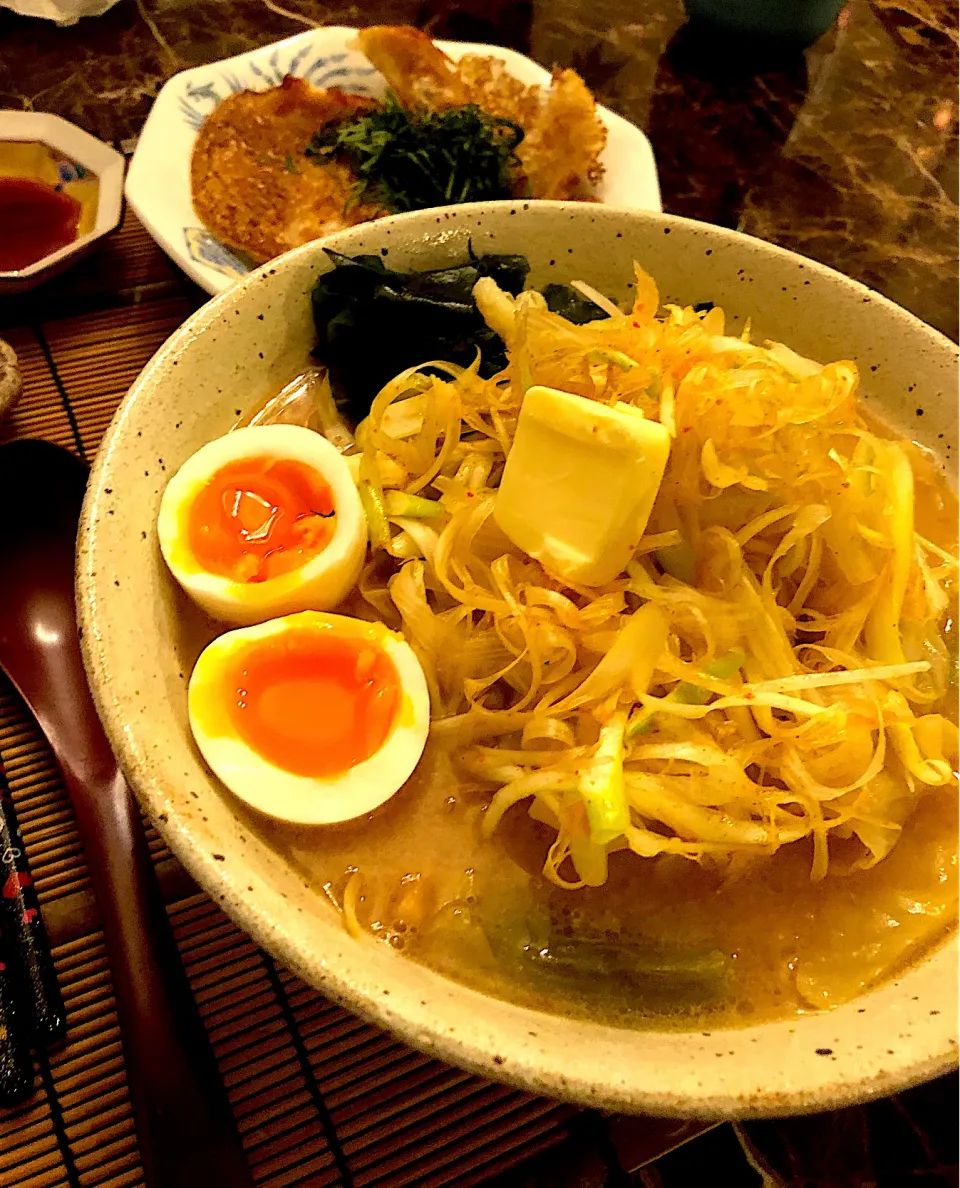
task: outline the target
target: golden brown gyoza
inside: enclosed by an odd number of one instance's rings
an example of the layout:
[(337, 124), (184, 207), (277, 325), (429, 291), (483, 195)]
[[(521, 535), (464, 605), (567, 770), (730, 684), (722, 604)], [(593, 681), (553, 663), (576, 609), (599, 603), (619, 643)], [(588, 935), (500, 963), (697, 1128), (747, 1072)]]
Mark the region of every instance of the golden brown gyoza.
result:
[(423, 31), (407, 26), (376, 26), (359, 31), (357, 42), (361, 50), (383, 76), (403, 107), (436, 110), (473, 103), (491, 115), (512, 120), (524, 128), (525, 136), (517, 152), (523, 171), (526, 193), (533, 198), (552, 199), (590, 198), (604, 171), (599, 159), (606, 142), (606, 130), (596, 113), (595, 99), (581, 78), (571, 69), (554, 69), (549, 90), (525, 85), (512, 76), (498, 58), (466, 55), (454, 62)]
[(346, 167), (335, 162), (314, 163), (303, 154), (316, 130), (327, 123), (365, 113), (375, 105), (373, 100), (336, 89), (318, 90), (302, 79), (287, 76), (281, 86), (262, 92), (243, 91), (226, 98), (208, 117), (199, 132), (191, 162), (191, 187), (194, 206), (203, 224), (224, 243), (261, 263), (307, 241), (371, 219), (384, 212), (373, 206), (347, 203), (356, 180)]
[[(388, 213), (374, 204), (352, 202), (356, 178), (346, 165), (331, 158), (310, 158), (304, 155), (313, 135), (326, 125), (364, 114), (376, 107), (376, 100), (335, 89), (318, 90), (302, 79), (288, 76), (281, 85), (263, 92), (243, 91), (226, 98), (207, 118), (198, 135), (191, 161), (191, 193), (199, 219), (222, 243), (261, 263), (297, 245)], [(517, 153), (521, 168), (517, 175), (515, 196), (555, 199), (590, 199), (603, 172), (600, 158), (607, 132), (598, 117), (593, 96), (574, 70), (555, 70), (549, 89), (524, 85), (497, 58), (467, 55), (455, 63), (422, 32), (410, 27), (377, 26), (359, 32), (358, 44), (404, 107), (433, 110), (473, 103), (491, 115), (516, 121), (526, 133)]]

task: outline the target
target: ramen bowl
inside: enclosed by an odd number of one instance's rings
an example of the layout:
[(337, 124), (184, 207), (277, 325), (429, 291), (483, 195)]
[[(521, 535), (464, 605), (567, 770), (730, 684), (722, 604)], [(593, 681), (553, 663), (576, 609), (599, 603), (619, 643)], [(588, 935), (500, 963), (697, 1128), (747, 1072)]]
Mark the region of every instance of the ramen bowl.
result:
[(944, 1072), (956, 1064), (957, 946), (951, 938), (895, 978), (837, 1009), (748, 1026), (690, 1030), (630, 1030), (516, 1006), (452, 982), (375, 940), (348, 936), (335, 909), (289, 863), (262, 821), (241, 807), (211, 775), (194, 747), (186, 712), (186, 685), (199, 648), (184, 601), (162, 563), (155, 527), (164, 484), (186, 459), (302, 371), (314, 341), (309, 295), (317, 277), (331, 266), (322, 248), (380, 255), (396, 269), (422, 269), (463, 261), (468, 251), (522, 253), (530, 259), (532, 284), (579, 279), (620, 301), (628, 300), (633, 259), (657, 279), (663, 301), (719, 303), (738, 326), (751, 319), (756, 338), (778, 338), (813, 359), (853, 358), (863, 375), (866, 403), (949, 464), (957, 446), (956, 353), (953, 344), (883, 297), (809, 260), (730, 231), (660, 214), (563, 203), (489, 203), (391, 217), (294, 250), (243, 279), (194, 314), (159, 351), (131, 389), (108, 430), (91, 475), (78, 544), (78, 604), (86, 668), (109, 739), (141, 804), (192, 875), (253, 939), (307, 982), (364, 1018), (438, 1058), (533, 1092), (620, 1111), (703, 1118), (781, 1115), (835, 1108), (896, 1091)]

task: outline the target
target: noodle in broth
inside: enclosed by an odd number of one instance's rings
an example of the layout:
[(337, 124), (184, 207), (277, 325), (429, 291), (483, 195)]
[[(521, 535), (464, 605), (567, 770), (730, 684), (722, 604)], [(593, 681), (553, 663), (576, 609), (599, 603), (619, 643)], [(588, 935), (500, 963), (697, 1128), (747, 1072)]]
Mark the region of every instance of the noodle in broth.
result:
[[(444, 362), (409, 369), (384, 387), (356, 432), (360, 486), (373, 548), (347, 611), (401, 629), (422, 664), (431, 693), (431, 742), (415, 776), (395, 799), (367, 819), (308, 835), (269, 825), (276, 844), (334, 900), (355, 936), (370, 932), (447, 974), (514, 1001), (627, 1022), (751, 1021), (842, 1002), (893, 972), (944, 936), (956, 918), (956, 503), (923, 451), (864, 419), (853, 362), (817, 364), (778, 345), (728, 335), (721, 309), (660, 308), (655, 283), (637, 268), (636, 302), (627, 314), (588, 290), (609, 317), (579, 327), (550, 312), (537, 292), (511, 298), (486, 279), (474, 291), (480, 310), (508, 347), (508, 369), (491, 379)], [(625, 573), (600, 587), (571, 586), (514, 546), (493, 521), (493, 507), (525, 390), (540, 384), (606, 404), (627, 403), (670, 431), (671, 453), (648, 526)]]

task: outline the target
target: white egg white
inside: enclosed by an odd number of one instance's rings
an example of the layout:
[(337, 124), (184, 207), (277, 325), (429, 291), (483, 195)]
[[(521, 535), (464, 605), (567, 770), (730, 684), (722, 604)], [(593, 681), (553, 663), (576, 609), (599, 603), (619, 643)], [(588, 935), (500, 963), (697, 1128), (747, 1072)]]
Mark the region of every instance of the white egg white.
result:
[[(346, 461), (329, 441), (312, 430), (292, 425), (270, 425), (242, 428), (208, 443), (189, 458), (168, 483), (161, 502), (157, 528), (161, 550), (170, 571), (191, 598), (214, 618), (237, 625), (258, 623), (272, 617), (309, 609), (326, 610), (336, 606), (356, 584), (366, 553), (367, 526), (357, 490)], [(331, 488), (336, 515), (334, 535), (322, 552), (294, 571), (257, 583), (239, 582), (203, 569), (189, 547), (187, 529), (189, 512), (194, 500), (219, 470), (231, 463), (248, 458), (298, 461), (320, 474)]]
[[(284, 821), (305, 825), (322, 825), (346, 821), (370, 812), (394, 795), (412, 774), (422, 754), (429, 731), (430, 716), (429, 693), (420, 663), (401, 635), (376, 622), (308, 611), (229, 632), (211, 642), (198, 659), (188, 685), (188, 714), (195, 741), (205, 761), (229, 790), (257, 811)], [(228, 723), (228, 715), (211, 713), (211, 707), (223, 708), (222, 700), (227, 693), (224, 670), (239, 646), (303, 628), (332, 629), (342, 637), (358, 638), (373, 645), (392, 661), (399, 678), (401, 697), (396, 720), (381, 747), (370, 757), (334, 777), (309, 777), (285, 771), (256, 752)], [(207, 725), (216, 720), (215, 731)]]

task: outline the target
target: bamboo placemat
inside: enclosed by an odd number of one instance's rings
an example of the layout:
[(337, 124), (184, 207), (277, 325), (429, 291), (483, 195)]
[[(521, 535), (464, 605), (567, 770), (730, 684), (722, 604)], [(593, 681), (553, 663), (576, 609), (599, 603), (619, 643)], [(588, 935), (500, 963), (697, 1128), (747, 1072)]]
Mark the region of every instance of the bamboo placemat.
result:
[[(598, 1115), (491, 1084), (421, 1055), (335, 1006), (262, 953), (191, 880), (149, 824), (148, 841), (178, 944), (233, 1107), (257, 1188), (478, 1185), (500, 1188), (681, 1188), (704, 1182), (818, 1188), (857, 1183), (897, 1188), (921, 1175), (937, 1186), (956, 1183), (956, 1075), (870, 1105), (811, 1118), (727, 1126)], [(139, 1188), (144, 1184), (127, 1089), (110, 974), (89, 877), (64, 784), (44, 738), (0, 673), (0, 750), (28, 849), (68, 1013), (68, 1038), (63, 1048), (37, 1059), (37, 1095), (25, 1108), (0, 1116), (0, 1188)], [(18, 351), (26, 390), (11, 418), (0, 424), (0, 442), (17, 436), (43, 437), (91, 459), (120, 399), (154, 351), (206, 298), (175, 271), (131, 213), (94, 258), (27, 298), (0, 301), (0, 332)], [(674, 1149), (708, 1130), (699, 1141)]]
[[(330, 1003), (264, 954), (195, 886), (149, 825), (148, 838), (178, 944), (233, 1107), (246, 1154), (258, 1187), (481, 1184), (566, 1141), (582, 1116), (573, 1108), (487, 1082), (427, 1058)], [(0, 674), (0, 750), (28, 850), (68, 1012), (68, 1039), (60, 1050), (37, 1058), (37, 1095), (22, 1111), (0, 1115), (0, 1185), (7, 1188), (133, 1188), (143, 1184), (106, 953), (84, 857), (63, 782), (47, 745), (14, 691)], [(118, 403), (156, 348), (206, 298), (179, 276), (130, 213), (96, 258), (35, 295), (0, 305), (0, 329), (19, 355), (25, 385), (22, 401), (0, 431), (0, 441), (18, 436), (43, 437), (91, 460)], [(700, 1124), (648, 1122), (626, 1127), (621, 1145), (634, 1166), (704, 1129)]]
[[(151, 828), (150, 843), (185, 966), (216, 1053), (256, 1184), (265, 1188), (298, 1185), (475, 1184), (564, 1139), (572, 1109), (483, 1081), (422, 1056), (338, 1008), (272, 962), (193, 885)], [(0, 680), (0, 750), (27, 845), (68, 1011), (68, 1040), (62, 1049), (38, 1061), (38, 1093), (27, 1109), (0, 1118), (0, 1183), (6, 1188), (132, 1188), (143, 1183), (126, 1083), (109, 970), (82, 850), (60, 773), (39, 731), (8, 684)], [(83, 269), (54, 301), (5, 309), (5, 321), (31, 319), (2, 332), (20, 356), (25, 388), (22, 401), (0, 435), (43, 437), (91, 459), (120, 399), (150, 356), (203, 299), (181, 283), (131, 215), (99, 259)], [(61, 317), (42, 316), (52, 306)]]

